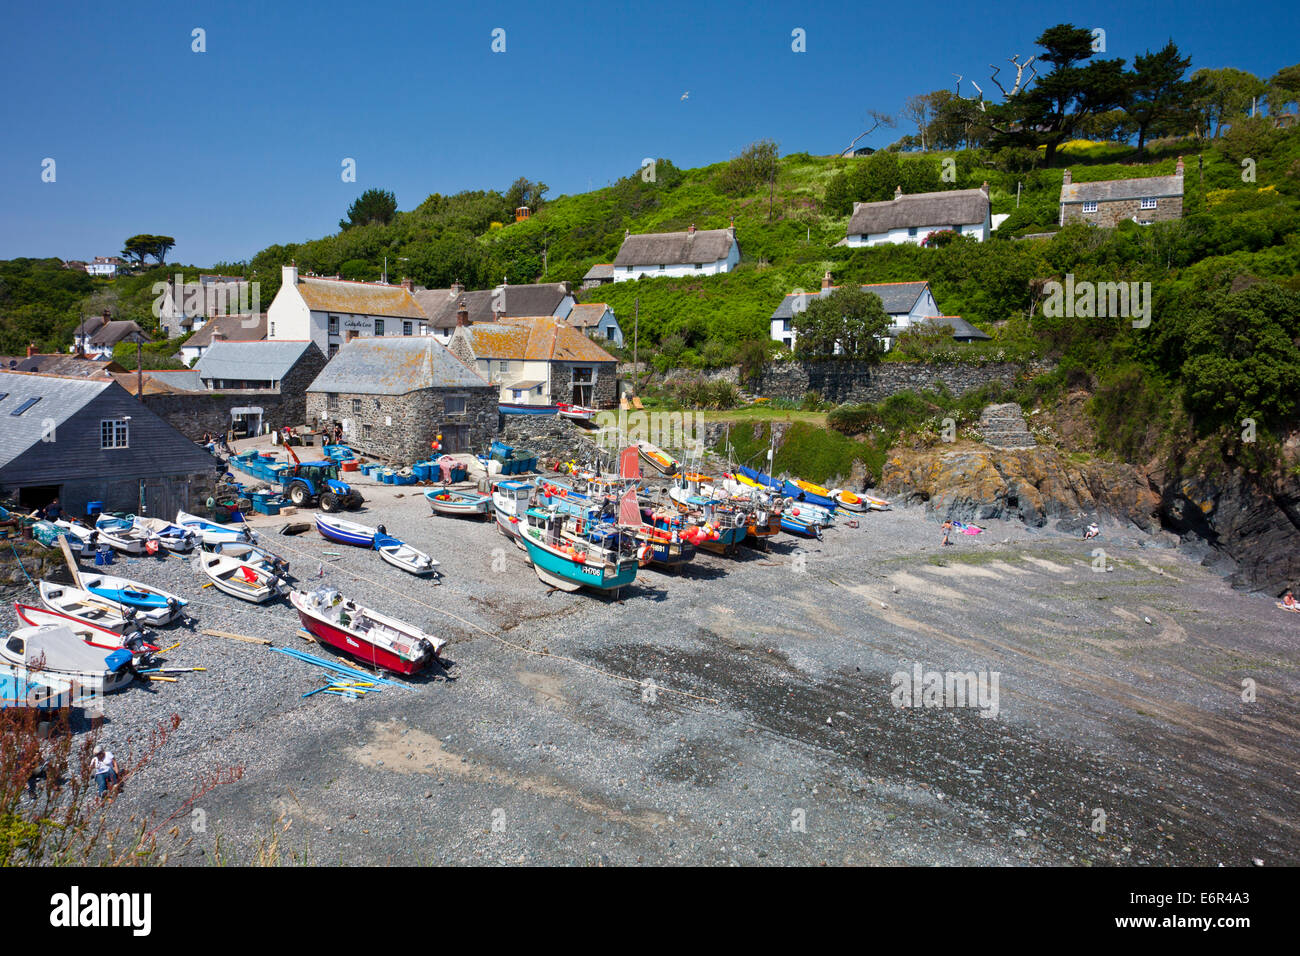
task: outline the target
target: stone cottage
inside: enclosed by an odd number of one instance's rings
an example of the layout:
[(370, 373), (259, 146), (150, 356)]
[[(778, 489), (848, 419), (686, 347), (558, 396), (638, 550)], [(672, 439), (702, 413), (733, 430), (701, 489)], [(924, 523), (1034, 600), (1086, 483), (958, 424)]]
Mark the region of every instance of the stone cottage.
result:
[(1073, 182), (1070, 169), (1065, 169), (1061, 188), (1059, 224), (1063, 226), (1081, 222), (1110, 229), (1127, 220), (1134, 221), (1141, 225), (1149, 225), (1155, 222), (1175, 220), (1182, 218), (1184, 187), (1184, 163), (1181, 157), (1177, 161), (1174, 175), (1079, 183)]
[(345, 344), (306, 391), (307, 420), (313, 424), (343, 427), (346, 442), (361, 454), (409, 465), (430, 455), (430, 443), (440, 435), (444, 452), (484, 451), (496, 437), (499, 417), (497, 389), (431, 336), (359, 338)]

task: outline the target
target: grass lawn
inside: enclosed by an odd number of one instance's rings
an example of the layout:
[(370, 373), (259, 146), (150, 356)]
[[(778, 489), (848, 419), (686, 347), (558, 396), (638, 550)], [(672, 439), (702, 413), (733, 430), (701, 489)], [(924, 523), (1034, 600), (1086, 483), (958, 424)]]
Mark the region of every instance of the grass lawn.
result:
[(725, 410), (705, 410), (698, 412), (707, 421), (713, 422), (794, 421), (803, 422), (820, 427), (826, 427), (827, 413), (823, 411), (813, 411), (782, 409), (759, 406), (750, 406), (741, 409)]

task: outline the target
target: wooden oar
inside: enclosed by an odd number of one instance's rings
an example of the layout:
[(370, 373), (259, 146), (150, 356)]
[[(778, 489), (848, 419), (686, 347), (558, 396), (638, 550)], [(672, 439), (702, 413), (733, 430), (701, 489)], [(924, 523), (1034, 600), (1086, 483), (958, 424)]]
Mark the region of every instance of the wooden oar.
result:
[(205, 629), (200, 632), (205, 635), (214, 636), (249, 643), (264, 645), (271, 645), (272, 641), (222, 631)]

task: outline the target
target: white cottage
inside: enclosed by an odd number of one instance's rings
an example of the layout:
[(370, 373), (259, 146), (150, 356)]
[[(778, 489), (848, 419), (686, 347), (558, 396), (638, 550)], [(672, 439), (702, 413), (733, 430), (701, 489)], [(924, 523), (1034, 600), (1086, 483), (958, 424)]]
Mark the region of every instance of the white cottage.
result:
[(980, 189), (954, 190), (905, 195), (899, 186), (892, 201), (855, 203), (844, 244), (852, 247), (907, 243), (922, 244), (930, 234), (949, 230), (985, 242), (992, 230), (988, 185), (986, 181)]
[(282, 266), (282, 284), (267, 312), (267, 340), (311, 340), (330, 358), (343, 343), (360, 337), (428, 335), (428, 318), (413, 296), (409, 279), (398, 285), (358, 282), (329, 278), (299, 275), (296, 266)]
[(719, 274), (732, 271), (740, 262), (740, 250), (735, 238), (734, 227), (714, 230), (697, 230), (693, 224), (686, 232), (626, 235), (613, 266), (613, 282), (621, 282), (646, 277), (678, 277)]

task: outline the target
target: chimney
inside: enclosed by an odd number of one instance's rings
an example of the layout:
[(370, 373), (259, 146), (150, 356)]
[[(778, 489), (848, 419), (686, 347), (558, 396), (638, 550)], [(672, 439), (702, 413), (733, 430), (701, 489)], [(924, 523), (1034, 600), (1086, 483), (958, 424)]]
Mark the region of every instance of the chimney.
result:
[(691, 223), (687, 231), (689, 236), (693, 236), (696, 231), (696, 227), (694, 223)]
[(896, 186), (896, 191), (894, 197), (895, 201), (896, 200), (902, 197), (903, 193), (902, 189), (900, 184), (899, 186)]
[(462, 294), (466, 289), (458, 278), (451, 286), (450, 291), (453, 296)]
[(28, 343), (26, 351), (26, 357), (29, 358), (36, 354), (36, 347), (34, 343)]
[(1185, 169), (1183, 157), (1179, 155), (1175, 169), (1175, 176), (1183, 178)]
[(469, 315), (465, 301), (462, 297), (458, 304), (458, 310), (456, 314), (456, 323), (458, 327), (466, 327), (470, 326)]
[(832, 286), (832, 275), (829, 270), (824, 273), (822, 280), (821, 287), (824, 290), (829, 290)]
[(1068, 168), (1064, 170), (1063, 177), (1063, 185), (1068, 186), (1072, 184), (1072, 179), (1071, 170)]
[(572, 295), (572, 290), (570, 281), (566, 280), (561, 283), (563, 290), (566, 295)]
[(298, 270), (296, 264), (291, 265), (282, 266), (282, 286), (296, 286), (298, 279)]
[(981, 187), (981, 191), (984, 195), (986, 199), (989, 197), (989, 185), (988, 181), (984, 181)]
[(403, 278), (401, 281), (401, 285), (408, 293), (414, 291), (413, 282), (410, 278)]

